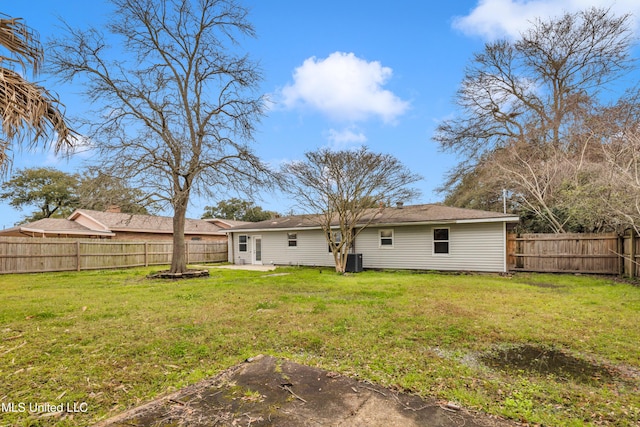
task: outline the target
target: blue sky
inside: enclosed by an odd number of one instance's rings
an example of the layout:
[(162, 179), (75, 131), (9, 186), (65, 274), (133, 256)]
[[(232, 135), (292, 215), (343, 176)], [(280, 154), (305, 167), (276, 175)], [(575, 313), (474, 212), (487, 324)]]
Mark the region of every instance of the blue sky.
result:
[[(418, 203), (439, 202), (442, 197), (433, 190), (442, 184), (446, 172), (458, 162), (453, 155), (440, 152), (431, 138), (438, 123), (456, 113), (453, 99), (466, 65), (474, 53), (482, 50), (484, 43), (498, 37), (516, 37), (536, 17), (547, 17), (593, 5), (609, 7), (616, 13), (630, 12), (640, 17), (640, 2), (632, 0), (459, 0), (444, 2), (417, 0), (380, 1), (336, 0), (310, 1), (288, 0), (238, 0), (251, 9), (250, 18), (259, 36), (245, 43), (246, 50), (260, 63), (264, 76), (262, 88), (275, 102), (256, 134), (255, 150), (261, 158), (274, 166), (289, 160), (301, 159), (304, 153), (321, 147), (348, 148), (366, 144), (373, 151), (393, 154), (414, 172), (421, 174), (425, 179), (417, 185), (423, 193)], [(58, 31), (60, 16), (72, 26), (102, 25), (111, 7), (102, 0), (30, 1), (3, 2), (0, 12), (10, 16), (23, 18), (26, 24), (38, 31), (43, 43)], [(70, 172), (78, 170), (88, 158), (87, 154), (74, 156), (70, 159), (59, 158), (46, 150), (30, 152), (14, 150), (14, 169), (29, 167), (49, 166)], [(61, 87), (51, 76), (41, 75), (36, 79), (61, 98), (69, 116), (81, 114), (85, 106), (80, 87)], [(266, 193), (257, 203), (265, 208), (285, 213), (296, 208), (286, 196)], [(5, 202), (0, 202), (0, 228), (10, 227), (31, 211), (18, 212)], [(215, 204), (218, 200), (193, 200), (188, 213), (188, 217), (199, 218), (205, 205)], [(638, 80), (638, 74), (628, 77)]]

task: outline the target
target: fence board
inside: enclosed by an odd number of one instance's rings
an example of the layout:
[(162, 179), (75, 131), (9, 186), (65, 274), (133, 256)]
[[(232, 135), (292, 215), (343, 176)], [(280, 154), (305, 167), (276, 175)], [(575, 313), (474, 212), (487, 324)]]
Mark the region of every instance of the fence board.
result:
[(568, 233), (564, 234), (509, 234), (507, 244), (507, 259), (509, 271), (554, 272), (589, 273), (596, 274), (635, 274), (632, 264), (637, 270), (637, 265), (630, 261), (624, 262), (629, 257), (631, 245), (637, 246), (630, 235), (622, 237), (614, 233), (591, 234), (587, 233)]
[[(9, 237), (0, 239), (0, 274), (105, 269), (170, 264), (172, 255), (172, 242), (166, 241), (137, 242), (81, 239), (32, 238)], [(198, 242), (187, 242), (185, 253), (189, 263), (223, 262), (227, 260), (227, 242), (200, 241)]]
[[(620, 274), (636, 277), (640, 276), (640, 239), (630, 232), (620, 237), (614, 233), (598, 234), (509, 234), (507, 238), (507, 264), (510, 271), (589, 273), (598, 274)], [(0, 238), (0, 274), (105, 269), (170, 264), (172, 254), (172, 241), (131, 242), (125, 241), (57, 239), (53, 238), (8, 238)], [(191, 241), (186, 244), (186, 255), (189, 263), (227, 262), (227, 242)]]

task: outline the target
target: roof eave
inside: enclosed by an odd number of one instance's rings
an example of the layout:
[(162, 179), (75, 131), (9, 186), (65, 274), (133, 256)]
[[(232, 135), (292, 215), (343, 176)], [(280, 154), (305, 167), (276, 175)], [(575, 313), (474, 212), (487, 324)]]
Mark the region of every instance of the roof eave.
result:
[(467, 219), (457, 220), (456, 223), (472, 223), (495, 222), (519, 222), (520, 218), (516, 216), (511, 216), (513, 217), (498, 217), (494, 218), (476, 219)]
[(19, 227), (19, 232), (24, 233), (48, 234), (83, 235), (106, 236), (112, 237), (116, 235), (112, 232), (104, 232), (93, 230), (85, 230), (87, 231), (79, 230), (49, 230), (37, 229), (25, 227)]
[[(461, 219), (418, 221), (386, 222), (374, 222), (366, 224), (360, 224), (355, 227), (387, 227), (428, 225), (449, 224), (482, 223), (509, 222), (519, 222), (520, 218), (515, 216), (513, 217), (501, 217), (474, 219)], [(313, 225), (315, 226), (281, 227), (283, 228), (275, 227), (243, 229), (230, 229), (222, 231), (226, 233), (260, 232), (269, 231), (285, 231), (308, 230), (323, 230), (321, 226)], [(338, 226), (334, 225), (330, 228), (338, 228)]]

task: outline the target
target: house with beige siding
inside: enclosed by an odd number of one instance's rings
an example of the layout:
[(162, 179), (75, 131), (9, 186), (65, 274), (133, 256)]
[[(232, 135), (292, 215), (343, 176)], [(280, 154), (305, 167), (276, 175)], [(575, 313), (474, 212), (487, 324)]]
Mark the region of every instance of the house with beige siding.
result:
[[(368, 225), (359, 232), (350, 251), (355, 254), (361, 254), (363, 268), (386, 269), (406, 269), (493, 272), (506, 272), (506, 233), (509, 226), (519, 221), (518, 216), (485, 211), (457, 208), (433, 204), (389, 207), (370, 210), (365, 217)], [(298, 265), (303, 266), (334, 266), (334, 260), (320, 223), (320, 215), (295, 215), (232, 227), (226, 230), (229, 237), (229, 261), (238, 264)]]

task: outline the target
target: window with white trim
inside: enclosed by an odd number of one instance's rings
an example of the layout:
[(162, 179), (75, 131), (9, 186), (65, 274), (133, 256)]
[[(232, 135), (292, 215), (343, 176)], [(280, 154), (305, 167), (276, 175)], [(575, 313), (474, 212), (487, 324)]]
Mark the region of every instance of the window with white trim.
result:
[(394, 244), (394, 230), (392, 229), (381, 229), (383, 230), (379, 230), (379, 247), (382, 248), (393, 248)]
[(340, 244), (342, 239), (342, 235), (341, 231), (334, 231), (333, 234), (333, 245), (330, 242), (328, 245), (328, 252), (331, 253), (333, 252), (333, 248), (332, 246), (334, 246), (337, 248)]
[(238, 251), (241, 252), (247, 252), (248, 244), (247, 245), (248, 240), (248, 236), (246, 235), (239, 235), (238, 238)]
[(287, 245), (289, 248), (293, 248), (297, 247), (297, 233), (287, 233)]
[[(341, 231), (333, 231), (333, 237), (334, 247), (337, 248), (341, 243), (343, 239), (343, 236)], [(355, 242), (355, 241), (353, 237), (353, 230), (351, 233), (351, 242), (349, 246), (349, 250), (352, 250), (354, 246)], [(333, 250), (331, 243), (329, 243), (328, 248), (328, 252), (332, 254)], [(328, 232), (327, 234), (327, 238), (331, 237), (330, 236)]]
[(433, 228), (433, 254), (449, 254), (449, 228)]

